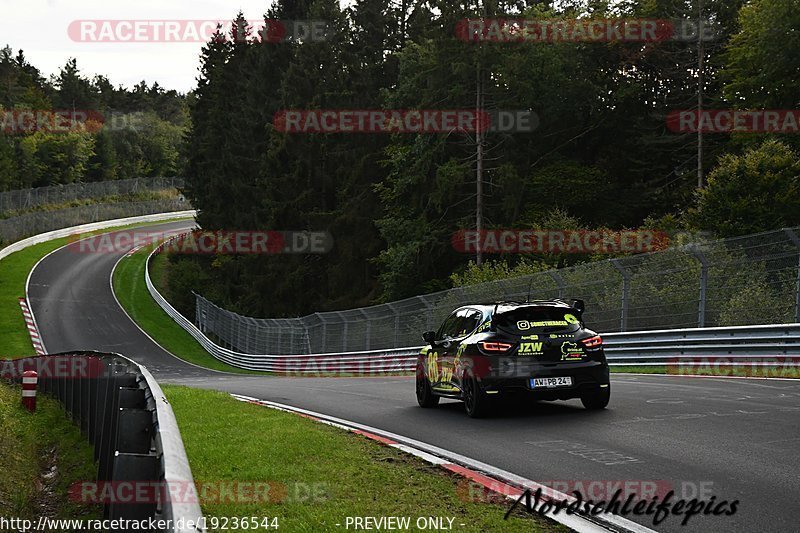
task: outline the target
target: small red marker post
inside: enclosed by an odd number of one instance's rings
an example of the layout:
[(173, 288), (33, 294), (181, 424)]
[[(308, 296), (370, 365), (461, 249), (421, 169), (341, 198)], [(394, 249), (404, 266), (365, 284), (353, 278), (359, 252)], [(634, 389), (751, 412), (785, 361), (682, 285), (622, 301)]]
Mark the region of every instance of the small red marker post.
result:
[(23, 373), (22, 386), (22, 405), (31, 412), (35, 412), (36, 408), (36, 397), (38, 378), (37, 372), (29, 370)]

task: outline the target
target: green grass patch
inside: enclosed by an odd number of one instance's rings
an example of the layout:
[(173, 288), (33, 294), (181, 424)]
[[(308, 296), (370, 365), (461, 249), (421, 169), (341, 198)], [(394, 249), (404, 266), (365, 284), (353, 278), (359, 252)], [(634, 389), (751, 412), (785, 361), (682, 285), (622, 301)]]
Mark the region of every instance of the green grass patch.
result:
[(31, 413), (21, 407), (21, 388), (1, 382), (0, 387), (0, 463), (4, 469), (0, 478), (0, 516), (36, 520), (42, 515), (58, 518), (95, 519), (102, 516), (101, 506), (80, 504), (71, 501), (68, 497), (69, 486), (76, 482), (96, 479), (96, 470), (91, 447), (81, 434), (80, 429), (69, 420), (65, 412), (55, 400), (40, 395), (37, 399), (37, 412)]
[(35, 264), (43, 257), (52, 251), (68, 243), (67, 237), (32, 246), (19, 251), (7, 257), (0, 261), (0, 358), (16, 358), (26, 356), (35, 355), (19, 303), (18, 299), (25, 296), (25, 284), (29, 273)]
[[(18, 299), (25, 296), (25, 284), (29, 273), (37, 262), (47, 254), (69, 243), (70, 236), (28, 247), (12, 254), (0, 261), (0, 358), (17, 358), (26, 356), (35, 355), (19, 304)], [(153, 221), (84, 233), (82, 236), (86, 236), (129, 228), (153, 225)], [(170, 220), (158, 222), (160, 223), (175, 221), (181, 218)]]
[[(169, 316), (160, 307), (152, 298), (146, 286), (144, 277), (147, 258), (152, 249), (148, 246), (121, 260), (114, 271), (113, 280), (113, 287), (119, 301), (131, 318), (158, 343), (169, 352), (191, 363), (212, 369), (230, 372), (265, 375), (265, 373), (245, 370), (230, 366), (213, 357), (200, 344)], [(166, 274), (164, 270), (168, 263), (165, 254), (155, 257), (153, 268), (151, 272), (154, 283), (158, 284)]]
[(800, 378), (795, 366), (791, 364), (776, 363), (772, 366), (766, 367), (750, 367), (743, 362), (743, 366), (731, 367), (697, 366), (693, 368), (682, 368), (678, 366), (669, 370), (666, 365), (650, 366), (638, 366), (610, 367), (613, 373), (667, 374), (679, 376), (696, 375), (723, 377), (782, 378)]
[(668, 374), (666, 365), (651, 366), (625, 366), (621, 367), (617, 366), (610, 366), (611, 373), (636, 373), (659, 374)]
[(248, 503), (200, 502), (205, 517), (277, 517), (280, 530), (298, 532), (343, 531), (346, 516), (410, 516), (413, 522), (419, 517), (454, 517), (453, 530), (468, 532), (499, 531), (568, 531), (568, 529), (541, 517), (511, 515), (510, 520), (503, 520), (508, 504), (469, 501), (460, 479), (438, 468), (393, 448), (380, 445), (365, 438), (288, 413), (237, 401), (225, 393), (165, 385), (164, 389), (175, 412), (195, 480), (200, 483), (231, 482), (274, 482), (272, 492), (286, 496), (281, 501)]

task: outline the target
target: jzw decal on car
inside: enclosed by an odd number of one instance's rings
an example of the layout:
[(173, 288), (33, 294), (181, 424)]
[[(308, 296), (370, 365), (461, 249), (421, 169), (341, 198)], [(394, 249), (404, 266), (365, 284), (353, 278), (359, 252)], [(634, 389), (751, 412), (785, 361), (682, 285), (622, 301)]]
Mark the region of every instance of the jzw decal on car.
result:
[(522, 354), (541, 355), (543, 342), (521, 342), (519, 346), (518, 354)]

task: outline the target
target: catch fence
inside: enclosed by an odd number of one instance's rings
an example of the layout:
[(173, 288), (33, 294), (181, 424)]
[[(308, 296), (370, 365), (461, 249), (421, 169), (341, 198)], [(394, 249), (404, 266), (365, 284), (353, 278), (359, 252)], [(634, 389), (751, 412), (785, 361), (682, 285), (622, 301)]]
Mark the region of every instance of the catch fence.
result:
[(585, 263), (576, 266), (452, 289), (363, 308), (319, 313), (297, 318), (270, 319), (245, 317), (222, 308), (197, 294), (195, 324), (204, 333), (226, 348), (246, 354), (301, 354), (334, 353), (389, 349), (421, 345), (421, 331), (435, 329), (454, 308), (471, 303), (550, 298), (582, 298), (586, 303), (585, 320), (590, 327), (600, 332), (618, 332), (663, 329), (792, 323), (800, 321), (800, 227), (796, 227), (722, 240), (705, 239), (661, 251)]

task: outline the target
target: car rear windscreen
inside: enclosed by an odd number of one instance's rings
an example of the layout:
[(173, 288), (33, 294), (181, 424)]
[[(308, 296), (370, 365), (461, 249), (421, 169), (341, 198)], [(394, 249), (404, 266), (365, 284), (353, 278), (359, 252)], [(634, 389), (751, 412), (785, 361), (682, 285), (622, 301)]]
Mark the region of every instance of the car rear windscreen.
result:
[(523, 307), (505, 311), (499, 311), (493, 319), (497, 328), (512, 334), (522, 335), (539, 332), (574, 331), (580, 327), (579, 315), (574, 310), (555, 307), (533, 307)]

